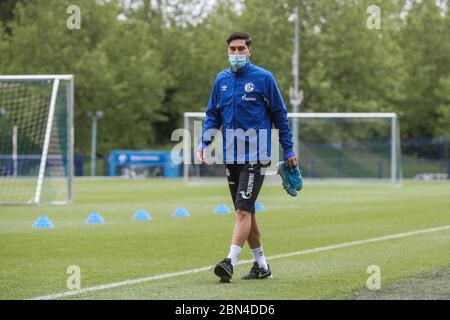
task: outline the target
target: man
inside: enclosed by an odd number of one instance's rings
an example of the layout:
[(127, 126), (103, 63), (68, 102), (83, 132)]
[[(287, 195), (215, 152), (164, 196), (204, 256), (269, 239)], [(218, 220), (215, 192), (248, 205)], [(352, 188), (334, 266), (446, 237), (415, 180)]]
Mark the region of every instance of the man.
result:
[[(272, 272), (266, 261), (261, 243), (259, 227), (255, 217), (255, 202), (264, 180), (264, 169), (270, 162), (270, 132), (273, 124), (279, 131), (280, 143), (283, 148), (286, 165), (292, 168), (297, 167), (297, 160), (293, 151), (292, 137), (287, 117), (287, 111), (274, 78), (270, 72), (250, 63), (251, 49), (252, 40), (248, 34), (241, 32), (234, 32), (227, 39), (230, 68), (219, 73), (215, 80), (206, 113), (206, 117), (198, 152), (198, 158), (206, 164), (206, 149), (213, 139), (211, 132), (221, 127), (224, 133), (223, 138), (224, 159), (229, 187), (236, 212), (236, 220), (232, 236), (231, 246), (227, 258), (218, 263), (214, 269), (214, 273), (219, 277), (221, 282), (230, 282), (239, 256), (245, 241), (249, 244), (255, 261), (250, 271), (243, 280), (272, 278)], [(244, 146), (243, 151), (239, 144)]]

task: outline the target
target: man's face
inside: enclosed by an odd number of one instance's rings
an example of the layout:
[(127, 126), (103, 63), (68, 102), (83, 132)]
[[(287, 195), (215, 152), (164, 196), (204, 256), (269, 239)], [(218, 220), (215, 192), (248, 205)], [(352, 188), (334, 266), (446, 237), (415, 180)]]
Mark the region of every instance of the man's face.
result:
[(251, 49), (246, 45), (245, 40), (239, 39), (240, 40), (235, 40), (231, 41), (228, 47), (228, 54), (231, 55), (241, 55), (250, 56), (251, 52)]

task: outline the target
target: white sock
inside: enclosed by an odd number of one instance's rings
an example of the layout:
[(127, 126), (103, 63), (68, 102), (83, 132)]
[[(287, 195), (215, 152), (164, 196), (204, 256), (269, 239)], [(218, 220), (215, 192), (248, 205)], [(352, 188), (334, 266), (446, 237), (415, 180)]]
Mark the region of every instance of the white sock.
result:
[(236, 245), (232, 244), (230, 247), (230, 250), (228, 256), (226, 257), (231, 259), (231, 264), (233, 265), (233, 269), (234, 268), (237, 262), (239, 256), (242, 249), (242, 248)]
[(265, 258), (263, 248), (261, 247), (257, 248), (255, 248), (251, 250), (254, 258), (257, 262), (260, 268), (263, 268), (264, 270), (268, 270), (268, 266)]

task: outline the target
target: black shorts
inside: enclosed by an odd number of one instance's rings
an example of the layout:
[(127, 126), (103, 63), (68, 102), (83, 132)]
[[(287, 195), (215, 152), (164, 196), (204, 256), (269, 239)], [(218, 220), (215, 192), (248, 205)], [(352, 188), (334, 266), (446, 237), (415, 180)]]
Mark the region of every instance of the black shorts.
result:
[(253, 214), (255, 213), (255, 202), (264, 181), (264, 175), (260, 173), (262, 168), (266, 167), (266, 165), (258, 164), (227, 164), (225, 167), (227, 179), (235, 210), (239, 210), (249, 212)]

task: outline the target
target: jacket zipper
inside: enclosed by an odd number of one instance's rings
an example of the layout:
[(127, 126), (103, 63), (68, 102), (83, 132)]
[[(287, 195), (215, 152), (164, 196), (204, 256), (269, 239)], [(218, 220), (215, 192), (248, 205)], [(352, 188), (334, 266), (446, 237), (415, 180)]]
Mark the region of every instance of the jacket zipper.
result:
[[(237, 114), (236, 105), (236, 98), (235, 96), (236, 90), (237, 74), (235, 74), (234, 77), (233, 94), (232, 93), (233, 105), (233, 129), (236, 130), (237, 128), (237, 122), (236, 118)], [(234, 158), (235, 162), (237, 159), (237, 155), (236, 153), (237, 149), (233, 150)], [(234, 139), (235, 141), (235, 136), (233, 134), (233, 141)], [(233, 143), (233, 144), (236, 149), (236, 145), (234, 145), (234, 140)]]
[(233, 101), (233, 129), (235, 129), (237, 128), (236, 123), (236, 117), (237, 113), (236, 106), (236, 99), (235, 95), (236, 89), (237, 75), (236, 73), (234, 77), (233, 94), (232, 93)]

